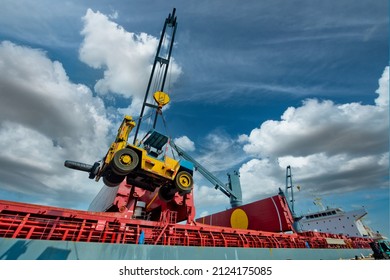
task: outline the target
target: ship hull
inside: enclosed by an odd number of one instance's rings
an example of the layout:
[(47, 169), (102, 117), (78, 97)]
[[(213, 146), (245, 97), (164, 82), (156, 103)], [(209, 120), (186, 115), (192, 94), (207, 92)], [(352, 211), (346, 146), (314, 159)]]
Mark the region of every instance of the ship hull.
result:
[(84, 242), (35, 240), (8, 238), (0, 238), (0, 260), (10, 259), (11, 260), (212, 260), (318, 260), (327, 260), (350, 259), (363, 256), (368, 256), (373, 252), (369, 249), (331, 249), (299, 248), (251, 248), (201, 247), (150, 245), (124, 244), (115, 244)]

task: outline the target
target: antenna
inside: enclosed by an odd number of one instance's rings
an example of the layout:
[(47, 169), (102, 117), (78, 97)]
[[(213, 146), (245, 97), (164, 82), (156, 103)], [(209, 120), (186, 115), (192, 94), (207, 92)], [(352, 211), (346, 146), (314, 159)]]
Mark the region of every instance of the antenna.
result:
[(316, 197), (313, 202), (314, 204), (318, 206), (321, 211), (326, 210), (322, 202), (322, 198), (318, 197)]

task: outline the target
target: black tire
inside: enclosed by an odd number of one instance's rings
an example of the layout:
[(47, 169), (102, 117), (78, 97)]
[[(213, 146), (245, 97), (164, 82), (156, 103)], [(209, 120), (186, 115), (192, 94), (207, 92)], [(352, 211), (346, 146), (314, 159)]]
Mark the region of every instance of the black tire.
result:
[(179, 193), (181, 194), (190, 193), (193, 187), (193, 178), (191, 174), (189, 172), (185, 171), (182, 171), (178, 172), (175, 178), (175, 186)]
[(167, 186), (161, 186), (158, 192), (159, 197), (162, 201), (167, 202), (171, 201), (174, 197), (176, 192), (174, 188), (170, 188)]
[(127, 175), (137, 167), (139, 162), (139, 158), (136, 152), (133, 150), (126, 148), (120, 150), (116, 152), (113, 159), (111, 163), (113, 171), (117, 174), (120, 175)]
[(125, 178), (126, 177), (122, 175), (118, 175), (112, 172), (110, 172), (109, 175), (103, 177), (103, 181), (106, 186), (111, 187), (115, 187), (119, 185)]

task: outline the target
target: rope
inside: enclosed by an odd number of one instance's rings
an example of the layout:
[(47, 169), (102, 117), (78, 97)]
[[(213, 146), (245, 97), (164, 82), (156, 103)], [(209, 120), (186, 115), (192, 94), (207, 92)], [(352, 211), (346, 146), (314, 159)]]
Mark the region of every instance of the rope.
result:
[(146, 116), (140, 117), (134, 119), (132, 120), (137, 121), (143, 118), (144, 119), (150, 118), (151, 117), (153, 113), (150, 114)]
[(167, 89), (168, 87), (168, 92), (170, 92), (171, 88), (171, 78), (172, 74), (171, 76), (172, 70), (172, 63), (170, 63), (168, 67), (168, 72), (167, 77), (168, 75), (168, 84)]
[[(170, 92), (171, 88), (171, 82), (172, 66), (172, 61), (171, 61), (168, 66), (168, 92)], [(172, 33), (171, 37), (172, 36), (174, 31), (172, 29)], [(172, 60), (171, 58), (170, 60)]]
[[(153, 112), (152, 112), (148, 115), (146, 115), (142, 117), (139, 117), (135, 119), (132, 119), (137, 122), (139, 121), (137, 120), (145, 119), (146, 119), (146, 120), (151, 118), (153, 114)], [(149, 123), (147, 131), (151, 130), (150, 129), (151, 123), (149, 120)], [(141, 144), (145, 138), (144, 136), (143, 138), (140, 142), (139, 144)]]

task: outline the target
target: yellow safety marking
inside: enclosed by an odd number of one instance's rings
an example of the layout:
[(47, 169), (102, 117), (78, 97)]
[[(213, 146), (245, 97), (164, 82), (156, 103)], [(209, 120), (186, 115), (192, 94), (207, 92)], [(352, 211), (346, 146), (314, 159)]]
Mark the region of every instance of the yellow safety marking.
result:
[(149, 208), (156, 198), (158, 194), (158, 192), (157, 190), (154, 196), (147, 206), (146, 205), (146, 210), (149, 210)]
[(125, 164), (129, 164), (131, 161), (131, 157), (128, 155), (123, 155), (121, 159), (122, 163)]
[(179, 179), (180, 182), (182, 186), (188, 188), (190, 184), (190, 178), (189, 180), (188, 176), (184, 175), (181, 175)]
[(233, 211), (230, 218), (230, 223), (232, 228), (245, 229), (249, 228), (248, 227), (249, 222), (248, 217), (244, 210), (240, 209), (237, 209)]
[(168, 94), (164, 92), (158, 91), (159, 92), (155, 92), (155, 94), (153, 96), (157, 104), (161, 107), (169, 103), (170, 101), (169, 95)]

